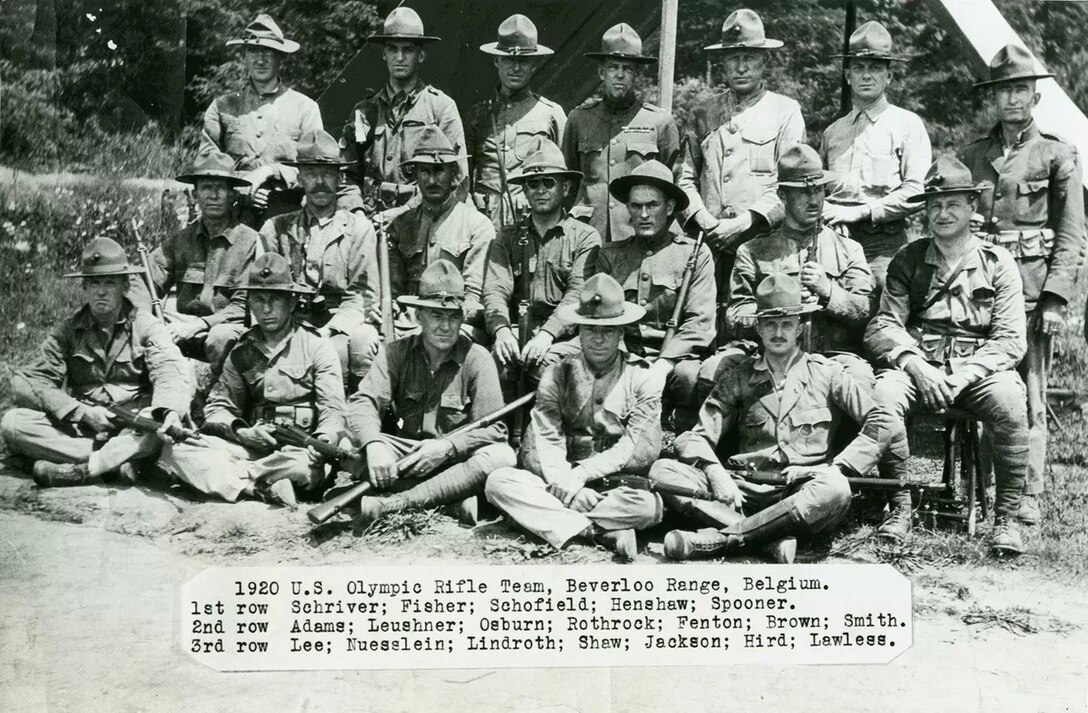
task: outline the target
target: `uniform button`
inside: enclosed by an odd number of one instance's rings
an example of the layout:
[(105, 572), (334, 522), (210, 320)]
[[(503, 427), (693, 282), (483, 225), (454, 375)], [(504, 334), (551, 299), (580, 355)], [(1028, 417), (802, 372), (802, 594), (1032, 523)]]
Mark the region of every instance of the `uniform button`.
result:
[(595, 403), (599, 405), (604, 403), (603, 402), (603, 397), (599, 396), (598, 395), (595, 399)]
[(727, 175), (723, 177), (722, 181), (724, 182), (728, 182), (731, 180), (731, 176)]
[(259, 130), (256, 131), (256, 136), (259, 137), (260, 137), (263, 135), (263, 131)]
[(1001, 198), (1002, 198), (1003, 194), (999, 192), (996, 192), (994, 195), (994, 199), (997, 200)]
[(610, 165), (614, 166), (616, 163), (616, 161), (615, 160), (611, 160), (610, 163)]
[(724, 153), (725, 156), (731, 156), (733, 153), (733, 149), (727, 149)]
[(263, 119), (263, 114), (258, 113), (256, 118), (259, 120)]
[(645, 250), (645, 255), (648, 257), (653, 255), (653, 254), (652, 250), (647, 250), (646, 252)]
[(641, 278), (643, 281), (647, 281), (650, 279), (649, 275), (645, 274), (643, 274)]
[(644, 306), (647, 304), (647, 300), (646, 299), (642, 299), (641, 301), (640, 299), (640, 305)]
[(617, 140), (615, 139), (613, 139), (609, 142), (614, 145), (617, 144)]
[(611, 208), (615, 208), (616, 207), (616, 203), (614, 201), (610, 201), (609, 203), (609, 207)]
[(392, 161), (393, 159), (393, 155), (387, 155), (386, 160), (388, 161)]

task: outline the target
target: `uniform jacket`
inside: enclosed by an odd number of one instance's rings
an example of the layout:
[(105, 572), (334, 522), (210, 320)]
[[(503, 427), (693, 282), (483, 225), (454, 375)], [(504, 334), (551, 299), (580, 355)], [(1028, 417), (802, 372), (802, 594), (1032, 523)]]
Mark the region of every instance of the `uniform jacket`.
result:
[[(276, 90), (267, 94), (260, 94), (249, 82), (242, 91), (229, 93), (214, 99), (204, 115), (201, 151), (216, 148), (235, 159), (237, 170), (247, 172), (262, 166), (274, 165), (283, 160), (293, 160), (297, 155), (297, 142), (304, 133), (323, 129), (323, 122), (316, 102), (280, 82)], [(279, 173), (291, 186), (294, 182), (295, 170)]]
[(390, 276), (393, 298), (404, 295), (417, 295), (420, 275), (430, 263), (439, 259), (447, 260), (458, 267), (465, 281), (466, 299), (463, 307), (466, 322), (473, 321), (482, 309), (482, 293), (489, 251), (495, 236), (495, 230), (491, 221), (469, 204), (459, 201), (452, 195), (437, 212), (423, 204), (399, 216), (389, 224), (388, 233), (392, 246), (390, 253)]
[[(840, 363), (820, 355), (799, 352), (799, 357), (788, 370), (779, 393), (774, 390), (770, 373), (762, 356), (735, 356), (699, 411), (699, 423), (690, 431), (680, 435), (673, 444), (679, 460), (699, 468), (718, 463), (742, 468), (749, 465), (759, 469), (774, 469), (792, 465), (813, 465), (832, 462), (862, 476), (874, 468), (883, 450), (881, 442), (885, 437), (870, 420), (874, 410), (868, 383), (864, 385), (853, 379)], [(830, 446), (843, 415), (862, 425), (862, 432), (834, 458)], [(731, 448), (734, 432), (736, 447)]]
[(1006, 157), (1000, 125), (965, 148), (962, 157), (976, 181), (987, 181), (996, 188), (982, 193), (979, 211), (998, 232), (995, 241), (1012, 252), (1018, 263), (1023, 285), (1026, 309), (1032, 310), (1044, 292), (1066, 303), (1072, 298), (1078, 270), (1082, 263), (1086, 246), (1082, 176), (1075, 148), (1053, 135), (1042, 133), (1033, 121), (1018, 137)]
[(308, 324), (296, 323), (290, 337), (270, 351), (261, 342), (260, 327), (254, 327), (243, 334), (224, 362), (222, 374), (212, 389), (205, 407), (205, 431), (231, 439), (237, 428), (272, 418), (271, 410), (277, 407), (300, 427), (335, 444), (343, 434), (345, 405), (341, 367), (335, 349)]
[[(421, 336), (417, 334), (393, 341), (381, 348), (370, 370), (349, 404), (349, 424), (353, 434), (363, 446), (380, 439), (382, 420), (390, 412), (401, 424), (396, 435), (419, 440), (443, 437), (463, 425), (498, 411), (504, 404), (496, 364), (488, 351), (461, 335), (445, 361), (432, 373)], [(501, 422), (447, 438), (459, 456), (467, 455), (486, 445), (507, 442), (506, 426)]]
[(739, 248), (730, 278), (730, 293), (727, 314), (734, 333), (740, 333), (742, 320), (755, 316), (755, 289), (764, 278), (773, 273), (782, 272), (799, 279), (802, 264), (810, 259), (821, 264), (831, 282), (831, 294), (822, 310), (811, 316), (812, 352), (842, 351), (861, 354), (865, 327), (876, 310), (873, 276), (861, 246), (853, 240), (841, 236), (829, 227), (822, 228), (815, 243), (811, 235), (803, 235), (783, 225), (771, 234), (753, 239)]
[(529, 316), (533, 328), (540, 327), (559, 340), (572, 334), (574, 329), (555, 314), (556, 308), (563, 304), (577, 304), (579, 288), (594, 272), (601, 241), (597, 231), (567, 214), (542, 237), (538, 235), (530, 216), (517, 225), (505, 227), (501, 230), (492, 247), (484, 290), (484, 318), (488, 332), (493, 335), (499, 328), (516, 324), (519, 304), (522, 298), (521, 249), (519, 241), (523, 231), (528, 236), (529, 270), (531, 274)]
[(633, 234), (626, 205), (609, 194), (608, 185), (611, 180), (626, 175), (644, 162), (655, 159), (672, 168), (679, 155), (680, 147), (678, 130), (672, 115), (661, 108), (635, 98), (625, 107), (615, 107), (600, 98), (592, 98), (570, 112), (562, 145), (567, 167), (584, 173), (572, 213), (592, 226), (605, 242), (625, 239)]
[(805, 141), (805, 125), (799, 104), (791, 98), (764, 90), (756, 97), (740, 105), (733, 91), (726, 89), (695, 110), (692, 128), (685, 136), (685, 153), (678, 183), (692, 201), (683, 215), (685, 220), (694, 217), (700, 228), (709, 231), (722, 218), (748, 210), (762, 217), (769, 227), (775, 227), (783, 218), (783, 208), (777, 193), (777, 159), (788, 145)]
[(920, 311), (931, 295), (946, 281), (954, 266), (948, 265), (930, 239), (917, 240), (901, 249), (891, 261), (879, 311), (866, 329), (865, 342), (867, 350), (878, 359), (893, 367), (901, 355), (910, 353), (940, 364), (948, 363), (954, 373), (964, 373), (976, 381), (994, 372), (1015, 368), (1026, 352), (1026, 321), (1021, 279), (1010, 252), (972, 236), (964, 268), (947, 293), (925, 312)]
[(153, 283), (160, 298), (167, 295), (171, 287), (176, 287), (178, 311), (182, 314), (200, 316), (211, 326), (224, 322), (242, 322), (245, 317), (245, 297), (243, 292), (233, 290), (246, 279), (249, 257), (234, 247), (254, 242), (257, 233), (241, 222), (212, 237), (201, 219), (186, 226), (178, 235), (168, 236), (149, 256), (149, 264)]
[(625, 341), (629, 351), (644, 356), (673, 358), (692, 358), (706, 351), (714, 337), (715, 319), (715, 283), (713, 259), (709, 248), (702, 246), (696, 261), (691, 283), (674, 337), (662, 352), (664, 334), (673, 313), (688, 261), (691, 257), (695, 241), (679, 233), (668, 233), (649, 243), (637, 237), (603, 245), (597, 264), (597, 272), (609, 274), (623, 286), (626, 300), (644, 307), (647, 311), (645, 317), (637, 323), (628, 326)]
[(101, 401), (169, 409), (181, 415), (188, 414), (193, 389), (189, 366), (163, 325), (148, 312), (137, 308), (126, 299), (119, 319), (108, 336), (98, 328), (87, 305), (57, 326), (42, 344), (38, 357), (31, 366), (16, 371), (12, 379), (13, 396), (17, 405), (41, 411), (60, 421), (79, 422), (84, 409), (76, 397), (84, 396)]
[(594, 375), (582, 356), (578, 354), (567, 357), (546, 369), (541, 379), (521, 452), (522, 466), (551, 483), (564, 477), (576, 466), (581, 466), (590, 481), (614, 474), (645, 474), (659, 454), (662, 440), (660, 398), (663, 385), (661, 378), (645, 361), (636, 356), (620, 354), (612, 368), (599, 376)]
[(366, 321), (369, 309), (378, 307), (380, 291), (375, 230), (365, 216), (339, 208), (332, 217), (320, 223), (304, 209), (276, 216), (265, 223), (260, 232), (262, 251), (282, 254), (291, 262), (293, 278), (317, 290), (331, 316), (324, 326), (342, 333), (349, 333), (353, 327)]

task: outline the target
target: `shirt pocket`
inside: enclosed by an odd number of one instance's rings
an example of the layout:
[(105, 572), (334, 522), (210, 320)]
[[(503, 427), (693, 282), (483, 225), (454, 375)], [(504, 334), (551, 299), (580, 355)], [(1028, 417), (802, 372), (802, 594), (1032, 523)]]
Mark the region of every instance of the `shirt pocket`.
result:
[(796, 253), (791, 255), (789, 254), (770, 259), (755, 259), (758, 272), (756, 284), (763, 278), (772, 274), (779, 273), (784, 273), (795, 277), (799, 275), (800, 271), (800, 256)]
[(666, 272), (659, 272), (650, 276), (650, 290), (645, 307), (654, 313), (646, 315), (651, 318), (667, 319), (671, 317), (672, 310), (675, 306), (682, 276)]
[(137, 384), (142, 380), (146, 372), (146, 361), (144, 348), (139, 346), (132, 348), (125, 346), (115, 358), (109, 372), (108, 381), (112, 383), (118, 383)]
[(646, 162), (657, 158), (659, 151), (657, 144), (653, 142), (643, 139), (641, 140), (629, 140), (626, 145), (627, 161), (628, 165), (633, 168)]
[(950, 291), (952, 298), (950, 303), (952, 323), (957, 326), (978, 331), (988, 328), (992, 319), (995, 291), (992, 285), (984, 279), (983, 275), (972, 274), (966, 283), (954, 286)]
[(80, 349), (71, 353), (67, 359), (67, 381), (69, 386), (76, 387), (99, 385), (102, 381), (101, 375), (97, 366), (95, 356), (88, 351)]
[(602, 181), (606, 172), (604, 162), (604, 145), (599, 141), (581, 141), (578, 146), (581, 168), (585, 174), (586, 183), (598, 183)]
[(313, 373), (310, 365), (302, 364), (285, 363), (276, 365), (264, 373), (264, 395), (268, 401), (285, 405), (297, 405), (313, 403), (314, 387)]
[(533, 122), (515, 125), (513, 143), (513, 152), (519, 163), (527, 159), (529, 155), (537, 151), (545, 140), (549, 140), (549, 125), (545, 123)]
[(746, 412), (740, 426), (740, 441), (742, 450), (752, 450), (763, 447), (774, 442), (775, 430), (774, 417), (761, 402), (755, 402)]
[[(1021, 181), (1017, 185), (1017, 197), (1016, 201), (1017, 221), (1022, 224), (1043, 225), (1047, 221), (1048, 213), (1048, 191), (1050, 182), (1048, 178), (1040, 178), (1038, 179)], [(1023, 251), (1025, 247), (1022, 242), (1021, 247), (1021, 255), (1025, 255)]]
[(451, 432), (468, 421), (471, 404), (471, 399), (460, 393), (444, 393), (440, 400), (438, 415), (438, 426), (442, 434)]
[(534, 269), (534, 279), (539, 273), (539, 277), (535, 281), (538, 285), (538, 289), (542, 292), (543, 302), (554, 306), (560, 302), (569, 283), (573, 264), (572, 256), (560, 253), (549, 257), (543, 262), (543, 269), (538, 271)]
[(748, 157), (750, 173), (758, 174), (773, 174), (776, 169), (775, 151), (777, 134), (767, 128), (760, 126), (745, 129), (741, 134)]
[(883, 154), (865, 153), (860, 156), (861, 162), (861, 183), (863, 188), (874, 189), (882, 195), (888, 193), (901, 183), (899, 175), (899, 160), (896, 154)]
[(790, 434), (790, 445), (799, 455), (814, 458), (822, 458), (827, 456), (832, 422), (832, 413), (830, 408), (824, 407), (793, 410), (789, 417), (791, 429)]

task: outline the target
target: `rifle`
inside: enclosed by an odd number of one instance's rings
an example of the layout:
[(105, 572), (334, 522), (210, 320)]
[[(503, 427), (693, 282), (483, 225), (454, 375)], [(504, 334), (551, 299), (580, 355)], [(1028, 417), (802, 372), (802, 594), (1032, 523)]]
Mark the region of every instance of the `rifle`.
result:
[(277, 424), (273, 424), (273, 436), (280, 445), (289, 445), (304, 448), (312, 448), (327, 461), (341, 461), (350, 459), (358, 456), (360, 451), (343, 449), (314, 437), (302, 429), (294, 425)]
[[(716, 330), (716, 334), (719, 348), (727, 343), (728, 325), (729, 289), (730, 274), (726, 264), (731, 265), (727, 257), (726, 250), (722, 249), (715, 255), (716, 277), (716, 284), (718, 304)], [(728, 208), (722, 217), (728, 219), (736, 218), (736, 210)]]
[(376, 227), (380, 290), (380, 307), (382, 323), (382, 336), (387, 343), (395, 338), (393, 312), (393, 302), (391, 288), (389, 246), (382, 214), (382, 206), (379, 198), (375, 214), (376, 218)]
[(192, 189), (186, 189), (185, 191), (187, 208), (187, 223), (191, 224), (196, 221), (199, 217), (197, 210), (196, 204)]
[[(941, 483), (925, 483), (901, 479), (856, 477), (847, 477), (852, 488), (879, 488), (896, 489), (912, 487), (927, 490), (943, 490), (947, 487)], [(786, 477), (777, 471), (761, 471), (727, 467), (726, 471), (741, 477), (751, 483), (757, 484), (783, 486), (803, 482), (806, 478), (799, 478), (792, 481), (787, 481)]]
[[(809, 244), (805, 246), (798, 256), (800, 264), (798, 268), (802, 271), (806, 262), (819, 262), (819, 256), (818, 245), (820, 229), (819, 222), (814, 230), (814, 234)], [(813, 349), (813, 326), (811, 316), (805, 319), (802, 326), (801, 343), (802, 349), (807, 353), (812, 353)], [(811, 292), (806, 287), (805, 291), (811, 296)]]
[(500, 198), (499, 227), (506, 224), (504, 205), (509, 207), (511, 221), (517, 224), (517, 214), (513, 195), (508, 182), (505, 163), (505, 141), (500, 141), (498, 123), (492, 102), (490, 114), (492, 125), (492, 132), (495, 137), (497, 153), (498, 175), (502, 194)]
[(609, 489), (624, 486), (639, 490), (671, 494), (701, 500), (720, 502), (726, 502), (706, 490), (657, 482), (645, 476), (623, 475), (604, 476), (599, 482), (604, 489)]
[[(520, 257), (521, 279), (521, 296), (518, 307), (518, 340), (519, 350), (523, 350), (531, 337), (531, 328), (529, 314), (531, 302), (531, 283), (529, 249), (528, 225), (519, 222), (520, 230), (518, 244), (521, 251)], [(524, 411), (516, 411), (511, 426), (511, 440), (515, 449), (517, 449), (524, 431)], [(527, 390), (529, 367), (525, 363), (521, 364), (517, 386), (518, 393), (523, 393)]]
[[(327, 521), (370, 490), (373, 485), (368, 481), (364, 481), (331, 499), (312, 508), (307, 512), (307, 516), (314, 525), (319, 525)], [(494, 412), (462, 426), (441, 437), (446, 438), (458, 435), (489, 426), (504, 418), (510, 413), (530, 403), (535, 397), (535, 392), (530, 392)], [(414, 447), (402, 458), (397, 463), (398, 472), (402, 467), (406, 459), (413, 454), (422, 446), (423, 441)]]
[(149, 293), (152, 315), (164, 324), (167, 322), (162, 303), (158, 296), (155, 284), (152, 277), (148, 256), (148, 251), (142, 238), (135, 218), (134, 217), (131, 224), (135, 238), (137, 249), (140, 256), (143, 269), (144, 280)]
[(705, 232), (700, 230), (697, 237), (695, 245), (687, 261), (677, 295), (677, 300), (672, 313), (666, 324), (666, 328), (662, 343), (662, 350), (675, 337), (686, 300), (690, 290), (699, 253), (704, 243)]
[[(84, 396), (77, 399), (83, 403), (104, 408), (110, 412), (116, 420), (126, 427), (145, 433), (155, 433), (163, 427), (163, 423), (152, 418), (141, 416), (136, 412), (114, 403), (101, 401), (88, 396)], [(200, 434), (195, 430), (174, 426), (167, 430), (167, 435), (179, 442), (190, 440), (200, 440)]]

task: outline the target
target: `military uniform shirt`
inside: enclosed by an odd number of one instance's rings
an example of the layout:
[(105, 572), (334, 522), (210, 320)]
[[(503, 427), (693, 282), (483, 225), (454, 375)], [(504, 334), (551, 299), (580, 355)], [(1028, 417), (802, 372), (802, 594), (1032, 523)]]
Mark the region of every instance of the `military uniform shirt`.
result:
[(694, 241), (679, 233), (668, 233), (648, 242), (637, 236), (602, 246), (596, 272), (612, 275), (623, 287), (626, 301), (643, 306), (647, 311), (642, 320), (627, 327), (625, 342), (631, 352), (645, 356), (676, 359), (696, 356), (706, 351), (714, 337), (715, 299), (715, 284), (713, 258), (709, 249), (703, 245), (697, 258), (690, 286), (673, 339), (662, 352), (664, 334), (673, 313), (687, 263), (694, 247)]
[(1026, 321), (1021, 279), (1010, 252), (971, 236), (964, 267), (948, 292), (924, 313), (920, 309), (945, 282), (955, 266), (945, 261), (931, 239), (918, 240), (902, 248), (891, 261), (879, 311), (866, 329), (865, 344), (870, 354), (894, 367), (902, 354), (910, 353), (936, 363), (948, 363), (954, 373), (964, 373), (978, 380), (994, 372), (1016, 368), (1026, 350)]
[(75, 398), (83, 396), (110, 403), (125, 404), (130, 403), (168, 409), (182, 415), (188, 413), (192, 390), (189, 366), (163, 325), (148, 312), (138, 309), (125, 298), (118, 322), (109, 331), (99, 328), (87, 305), (55, 328), (42, 344), (37, 358), (31, 366), (16, 371), (12, 379), (13, 394), (16, 405), (41, 411), (59, 421), (79, 422), (85, 407)]
[(519, 240), (524, 230), (528, 238), (530, 284), (529, 317), (532, 328), (539, 326), (558, 340), (571, 334), (574, 329), (555, 314), (558, 307), (564, 304), (577, 304), (580, 287), (594, 272), (601, 239), (594, 229), (567, 214), (543, 236), (539, 236), (530, 215), (521, 224), (505, 227), (493, 243), (484, 290), (484, 318), (488, 332), (493, 335), (502, 327), (509, 327), (516, 322), (518, 307), (523, 295), (521, 268), (522, 249)]
[(755, 289), (766, 276), (776, 273), (785, 273), (800, 281), (801, 266), (808, 261), (817, 262), (823, 267), (831, 285), (830, 295), (822, 310), (811, 315), (812, 352), (840, 351), (861, 354), (865, 327), (875, 311), (873, 276), (861, 246), (856, 241), (843, 237), (829, 227), (822, 227), (815, 242), (812, 234), (804, 235), (782, 224), (776, 231), (769, 235), (756, 238), (739, 247), (730, 278), (730, 289), (727, 317), (734, 330), (740, 330), (744, 322), (755, 317)]
[(236, 429), (271, 419), (270, 410), (276, 407), (299, 407), (294, 424), (335, 444), (343, 434), (345, 405), (341, 367), (335, 349), (308, 324), (296, 323), (292, 331), (280, 344), (270, 347), (262, 343), (260, 328), (254, 327), (243, 334), (224, 362), (222, 374), (209, 395), (205, 410), (206, 431), (233, 440)]
[(567, 167), (584, 173), (572, 214), (590, 224), (606, 242), (625, 239), (633, 234), (626, 205), (609, 194), (608, 185), (611, 180), (626, 175), (644, 162), (655, 159), (672, 168), (679, 154), (679, 135), (673, 116), (663, 109), (635, 98), (625, 106), (614, 106), (600, 98), (592, 98), (570, 112), (562, 144)]
[(781, 152), (791, 145), (805, 141), (805, 125), (799, 104), (794, 99), (762, 89), (740, 102), (732, 90), (728, 89), (695, 109), (692, 130), (685, 136), (685, 151), (678, 182), (689, 198), (690, 204), (683, 214), (685, 221), (693, 217), (701, 229), (709, 230), (715, 227), (719, 219), (735, 216), (746, 210), (761, 216), (769, 227), (775, 227), (785, 214), (777, 192), (777, 162)]
[(1074, 147), (1052, 135), (1043, 133), (1033, 121), (1017, 138), (1006, 154), (1000, 126), (964, 148), (963, 159), (976, 182), (987, 181), (995, 186), (994, 190), (983, 191), (978, 212), (993, 223), (999, 233), (995, 241), (1011, 251), (1017, 260), (1023, 284), (1026, 309), (1033, 310), (1043, 292), (1052, 295), (1065, 304), (1072, 298), (1078, 270), (1082, 263), (1086, 246), (1082, 176)]
[(609, 371), (595, 375), (581, 354), (569, 356), (546, 369), (541, 378), (522, 449), (522, 465), (548, 483), (561, 480), (576, 466), (581, 467), (590, 481), (614, 474), (645, 474), (660, 453), (662, 439), (660, 398), (663, 386), (662, 377), (645, 360), (633, 355), (620, 353)]
[[(381, 423), (387, 413), (392, 412), (401, 424), (397, 435), (418, 440), (440, 438), (465, 424), (493, 413), (504, 406), (497, 368), (489, 352), (461, 334), (444, 362), (432, 371), (421, 336), (416, 334), (394, 341), (381, 348), (370, 370), (349, 403), (349, 426), (363, 447), (381, 439)], [(466, 455), (483, 446), (506, 441), (506, 426), (501, 422), (447, 438), (458, 455)]]

